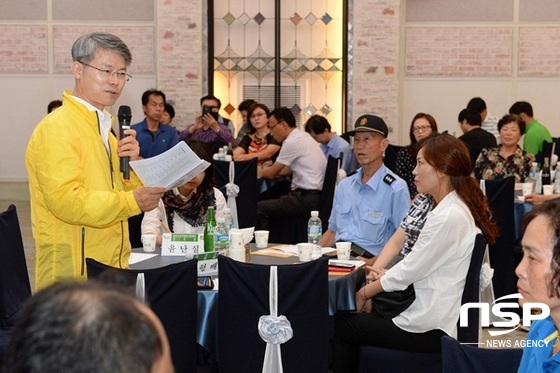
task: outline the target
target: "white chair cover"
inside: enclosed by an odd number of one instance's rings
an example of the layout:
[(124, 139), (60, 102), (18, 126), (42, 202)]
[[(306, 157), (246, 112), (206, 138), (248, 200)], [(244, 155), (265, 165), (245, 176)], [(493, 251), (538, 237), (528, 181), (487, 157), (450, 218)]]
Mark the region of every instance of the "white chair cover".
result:
[[(494, 289), (492, 284), (493, 270), (491, 266), (488, 249), (488, 244), (485, 250), (483, 262), (481, 272), (480, 285), (481, 283), (480, 301), (487, 303), (491, 305), (494, 303), (495, 299)], [(490, 325), (497, 321), (506, 321), (506, 320), (497, 316), (490, 312)], [(486, 189), (485, 180), (481, 178), (480, 183), (480, 188), (485, 196), (486, 194)], [(481, 333), (479, 333), (479, 342), (481, 342)], [(483, 287), (484, 284), (487, 284), (487, 287)]]
[(284, 315), (278, 316), (277, 313), (278, 290), (277, 281), (277, 266), (270, 266), (269, 294), (269, 299), (270, 315), (264, 315), (259, 318), (258, 329), (260, 337), (267, 343), (264, 357), (262, 373), (282, 373), (283, 369), (280, 344), (284, 343), (291, 339), (293, 335), (293, 331), (290, 322)]
[(239, 228), (238, 216), (237, 211), (236, 198), (238, 195), (240, 190), (239, 186), (234, 183), (235, 179), (235, 164), (232, 160), (229, 163), (229, 181), (226, 185), (227, 204), (231, 211), (233, 222), (233, 228)]
[(139, 273), (137, 274), (136, 285), (136, 294), (137, 298), (143, 302), (145, 302), (145, 278), (144, 273)]

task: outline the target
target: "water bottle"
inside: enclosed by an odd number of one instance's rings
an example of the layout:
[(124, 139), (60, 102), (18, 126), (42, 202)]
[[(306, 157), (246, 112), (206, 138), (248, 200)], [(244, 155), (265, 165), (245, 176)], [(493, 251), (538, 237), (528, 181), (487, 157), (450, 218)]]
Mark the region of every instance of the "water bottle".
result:
[(532, 165), (530, 169), (528, 177), (526, 181), (526, 182), (530, 182), (534, 183), (537, 178), (538, 168), (538, 163), (536, 162), (532, 162)]
[(539, 171), (535, 180), (534, 187), (534, 191), (532, 191), (536, 194), (542, 194), (542, 184), (543, 186), (542, 179), (542, 171)]
[(205, 227), (204, 232), (204, 251), (209, 252), (214, 251), (214, 240), (216, 225), (217, 225), (215, 217), (215, 211), (214, 206), (209, 206), (207, 211), (207, 215)]
[(560, 161), (558, 161), (556, 165), (554, 180), (554, 188), (553, 190), (554, 194), (560, 194)]
[(223, 215), (226, 226), (227, 226), (228, 232), (233, 228), (233, 219), (230, 208), (226, 207), (224, 210), (224, 215)]
[(308, 243), (313, 243), (312, 259), (316, 259), (321, 257), (322, 253), (321, 246), (317, 243), (322, 235), (322, 224), (321, 220), (318, 215), (319, 215), (319, 211), (311, 211), (311, 216), (308, 222)]
[(229, 248), (229, 231), (223, 217), (217, 218), (217, 224), (215, 229), (214, 242), (214, 250), (219, 252), (223, 255), (226, 255), (227, 251)]
[(542, 185), (550, 185), (551, 183), (551, 174), (549, 158), (545, 156), (542, 171)]

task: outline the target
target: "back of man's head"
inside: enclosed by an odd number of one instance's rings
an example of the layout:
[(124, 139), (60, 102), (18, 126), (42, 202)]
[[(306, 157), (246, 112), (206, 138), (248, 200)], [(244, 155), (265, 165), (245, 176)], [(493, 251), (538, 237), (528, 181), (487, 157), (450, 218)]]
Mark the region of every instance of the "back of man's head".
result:
[(482, 98), (478, 97), (474, 97), (468, 102), (467, 107), (467, 108), (476, 110), (477, 112), (481, 114), (487, 107), (485, 102)]
[(529, 102), (523, 101), (519, 101), (517, 102), (516, 102), (510, 107), (509, 112), (511, 114), (521, 115), (523, 113), (528, 116), (532, 118), (534, 116), (533, 114), (533, 110), (532, 106)]
[(288, 124), (289, 127), (294, 128), (296, 127), (296, 121), (294, 115), (291, 110), (286, 107), (280, 107), (275, 109), (270, 113), (269, 117), (274, 116), (278, 122), (282, 121)]
[(107, 372), (124, 373), (133, 372), (150, 373), (154, 365), (163, 354), (164, 344), (154, 323), (143, 310), (144, 305), (131, 295), (94, 281), (82, 282), (58, 282), (40, 291), (31, 298), (24, 307), (14, 330), (4, 359), (5, 373), (38, 373), (59, 372), (98, 373)]
[(312, 132), (318, 135), (323, 133), (326, 131), (331, 133), (331, 125), (325, 117), (318, 115), (312, 115), (307, 121), (305, 125), (305, 131), (309, 133)]
[(258, 102), (252, 99), (246, 99), (239, 104), (238, 109), (239, 112), (244, 111), (248, 111), (251, 106), (256, 103)]
[(459, 113), (458, 118), (458, 122), (461, 123), (466, 120), (467, 123), (471, 126), (481, 126), (481, 118), (480, 113), (473, 109), (467, 108), (465, 108)]

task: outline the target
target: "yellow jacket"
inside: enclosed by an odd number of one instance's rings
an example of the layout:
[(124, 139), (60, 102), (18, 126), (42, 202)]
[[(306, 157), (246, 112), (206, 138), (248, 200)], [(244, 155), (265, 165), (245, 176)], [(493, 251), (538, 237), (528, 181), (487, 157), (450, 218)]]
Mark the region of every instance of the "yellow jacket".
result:
[(119, 158), (117, 154), (117, 139), (109, 133), (110, 156), (100, 134), (97, 112), (92, 111), (72, 98), (70, 91), (63, 93), (63, 106), (54, 111), (43, 119), (34, 130), (26, 151), (26, 165), (29, 175), (33, 234), (36, 246), (35, 273), (35, 283), (37, 290), (57, 280), (72, 277), (86, 277), (85, 258), (90, 257), (109, 265), (127, 269), (131, 249), (128, 234), (128, 218), (141, 212), (132, 191), (142, 185), (136, 174), (132, 173), (129, 183), (124, 183), (119, 167)]

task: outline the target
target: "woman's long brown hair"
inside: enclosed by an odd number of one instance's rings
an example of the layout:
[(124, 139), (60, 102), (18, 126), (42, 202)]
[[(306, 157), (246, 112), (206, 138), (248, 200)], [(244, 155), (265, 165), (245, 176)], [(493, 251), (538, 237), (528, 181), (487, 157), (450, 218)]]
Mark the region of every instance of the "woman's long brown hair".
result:
[(464, 143), (453, 136), (445, 134), (428, 137), (419, 142), (419, 149), (424, 149), (424, 160), (438, 171), (450, 176), (452, 185), (459, 196), (469, 209), (474, 219), (475, 223), (482, 231), (489, 245), (493, 245), (498, 235), (498, 229), (496, 223), (491, 220), (491, 212), (487, 202), (487, 198), (482, 192), (477, 181), (471, 174), (471, 163), (469, 151)]

